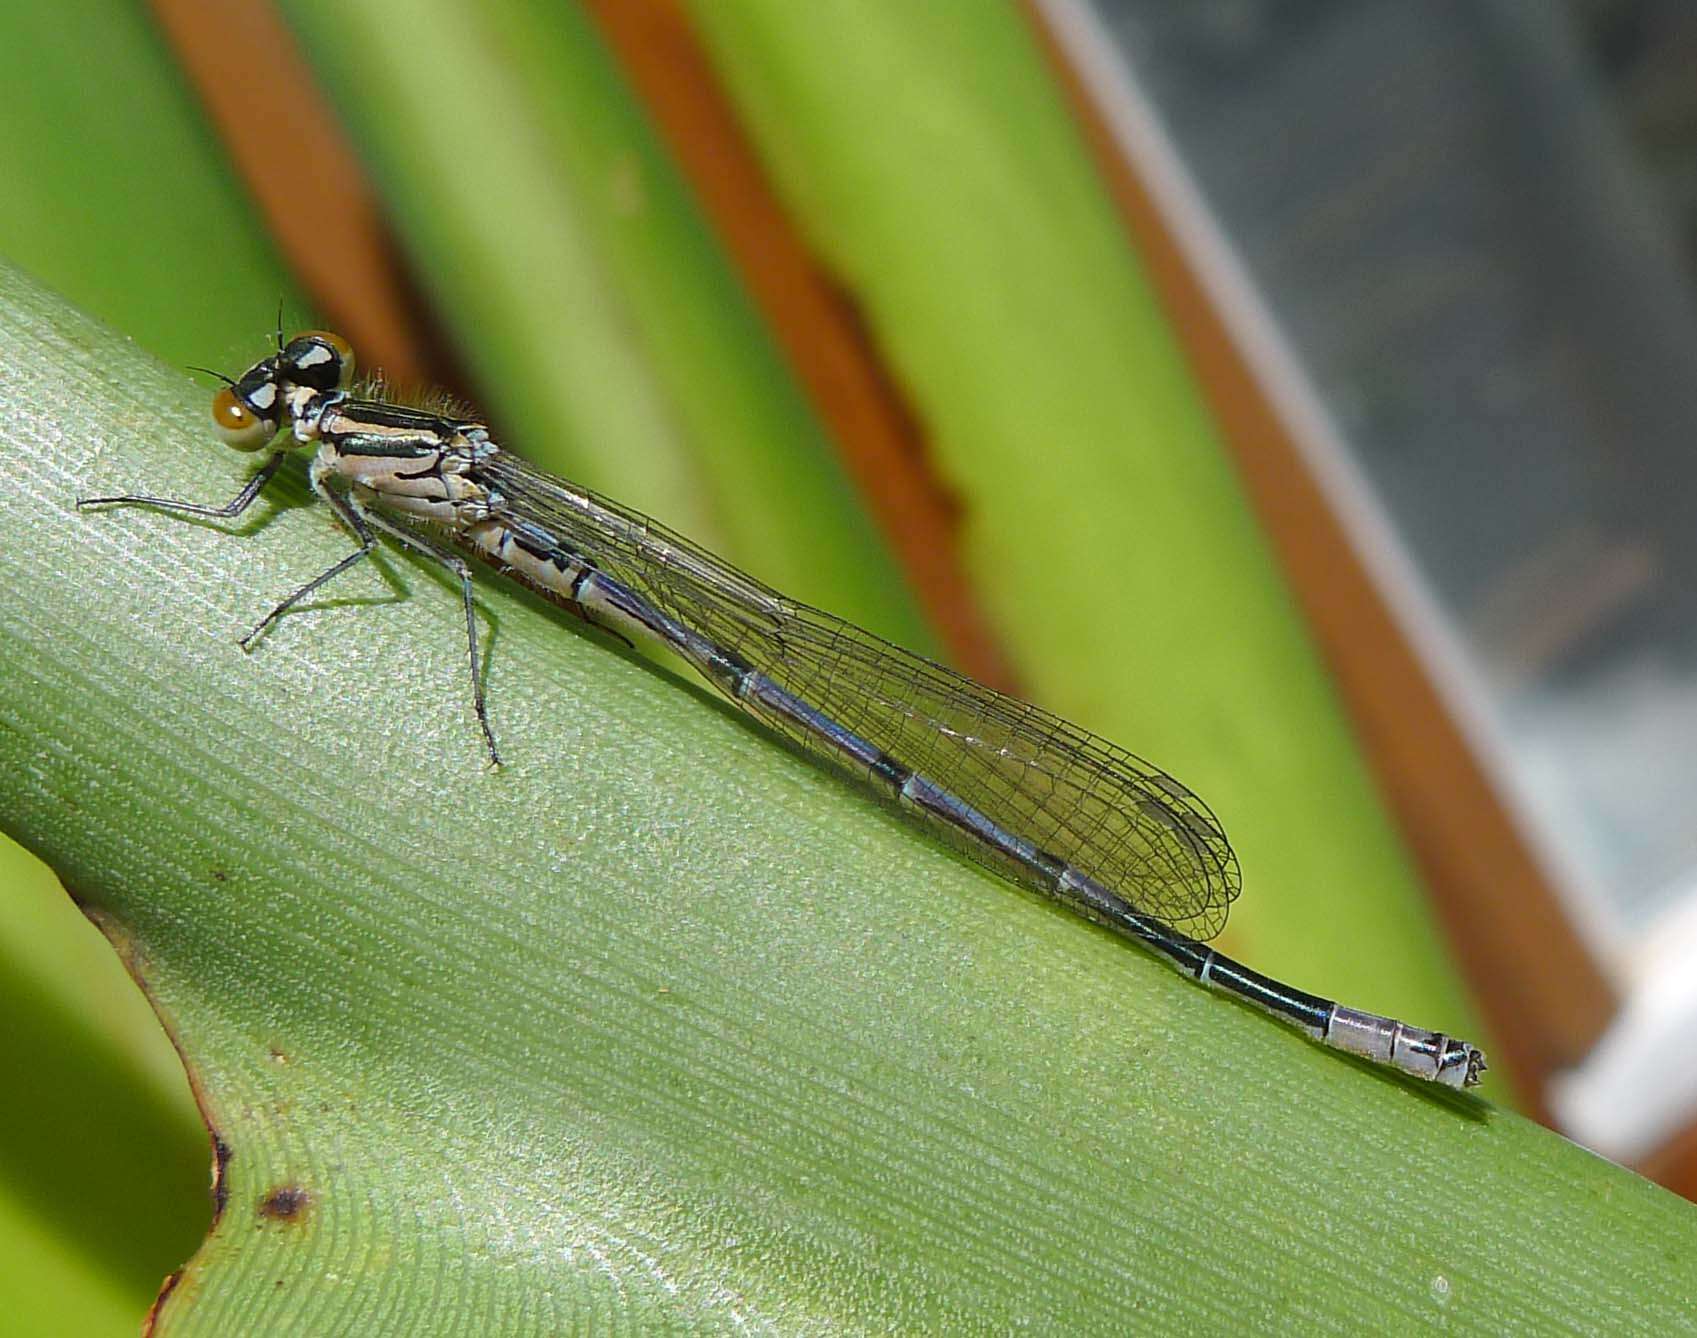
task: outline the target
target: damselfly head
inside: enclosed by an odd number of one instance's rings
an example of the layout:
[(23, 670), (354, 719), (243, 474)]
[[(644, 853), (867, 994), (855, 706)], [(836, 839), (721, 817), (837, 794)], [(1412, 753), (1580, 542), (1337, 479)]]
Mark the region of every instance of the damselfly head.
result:
[(241, 377), (222, 388), (215, 394), (212, 404), (212, 417), (215, 430), (225, 443), (239, 450), (259, 450), (275, 438), (280, 428), (283, 404), (279, 378), (278, 356), (274, 355), (256, 364)]
[(259, 450), (273, 441), (286, 419), (299, 414), (307, 402), (347, 388), (353, 377), (356, 362), (351, 346), (336, 333), (309, 330), (295, 336), (277, 352), (259, 361), (238, 379), (229, 382), (213, 397), (212, 414), (215, 429), (225, 443), (239, 450)]

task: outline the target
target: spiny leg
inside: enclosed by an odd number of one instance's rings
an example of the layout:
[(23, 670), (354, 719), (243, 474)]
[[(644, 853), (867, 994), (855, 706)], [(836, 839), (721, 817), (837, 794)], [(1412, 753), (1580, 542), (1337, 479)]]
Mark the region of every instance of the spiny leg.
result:
[(121, 495), (80, 498), (75, 502), (78, 510), (105, 505), (142, 505), (166, 512), (222, 519), (229, 519), (241, 515), (275, 475), (286, 457), (286, 452), (279, 451), (274, 453), (248, 481), (237, 495), (225, 504), (214, 506), (145, 495)]
[(326, 485), (328, 470), (315, 460), (309, 471), (309, 481), (316, 495), (328, 505), (336, 516), (359, 542), (360, 547), (293, 592), (266, 614), (239, 642), (244, 652), (287, 611), (334, 578), (370, 555), (376, 542), (360, 510), (346, 497)]
[(458, 556), (440, 548), (417, 533), (389, 520), (374, 510), (362, 513), (365, 521), (392, 537), (398, 542), (435, 561), (457, 577), (461, 585), (464, 606), (470, 674), (474, 706), (492, 766), (499, 768), (502, 764), (487, 715), (482, 678), (473, 594), (473, 579), (468, 564)]
[[(466, 620), (469, 663), (475, 710), (492, 765), (500, 767), (501, 761), (488, 719), (482, 683), (471, 575), (467, 564), (414, 533), (360, 507), (357, 502), (327, 485), (330, 471), (315, 461), (308, 472), (311, 486), (361, 546), (291, 593), (239, 640), (244, 652), (286, 612), (336, 577), (369, 556), (375, 549), (374, 527), (448, 568), (460, 579)], [(247, 505), (276, 467), (276, 462), (270, 462), (231, 505), (234, 514)], [(169, 504), (187, 509), (191, 504)], [(154, 501), (128, 498), (121, 500)]]

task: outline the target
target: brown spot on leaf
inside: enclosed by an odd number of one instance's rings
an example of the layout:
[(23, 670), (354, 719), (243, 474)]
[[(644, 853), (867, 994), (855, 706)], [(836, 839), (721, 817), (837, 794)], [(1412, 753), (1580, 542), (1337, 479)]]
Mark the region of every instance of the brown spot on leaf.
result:
[(228, 1194), (226, 1171), (234, 1152), (217, 1133), (213, 1133), (211, 1137), (214, 1155), (212, 1194), (215, 1207), (215, 1220), (222, 1215), (227, 1204)]
[(261, 1219), (290, 1222), (298, 1221), (305, 1215), (310, 1203), (310, 1196), (306, 1190), (297, 1186), (279, 1186), (271, 1191), (261, 1200), (258, 1211)]

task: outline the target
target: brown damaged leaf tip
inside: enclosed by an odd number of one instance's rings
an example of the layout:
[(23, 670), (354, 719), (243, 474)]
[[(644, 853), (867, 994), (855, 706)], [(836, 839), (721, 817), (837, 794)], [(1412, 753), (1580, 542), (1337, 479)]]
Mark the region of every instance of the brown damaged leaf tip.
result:
[(155, 1298), (143, 1320), (141, 1328), (141, 1338), (152, 1338), (158, 1320), (163, 1306), (183, 1278), (184, 1270), (178, 1269), (165, 1277)]

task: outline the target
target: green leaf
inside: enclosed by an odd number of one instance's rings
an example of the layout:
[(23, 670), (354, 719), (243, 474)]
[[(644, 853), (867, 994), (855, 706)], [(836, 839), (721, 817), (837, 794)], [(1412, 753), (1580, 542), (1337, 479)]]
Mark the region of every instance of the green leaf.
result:
[(464, 688), (457, 601), (442, 582), (398, 556), (350, 576), (244, 656), (234, 638), (276, 598), (348, 550), (294, 474), (231, 533), (139, 510), (78, 514), (74, 496), (130, 486), (213, 501), (236, 491), (244, 461), (204, 445), (202, 392), (8, 270), (0, 273), (0, 579), (0, 818), (74, 887), (145, 982), (180, 1043), (228, 1157), (218, 1226), (165, 1305), (159, 1333), (553, 1332), (570, 1327), (962, 1330), (1183, 1328), (1238, 1332), (1451, 1326), (1655, 1332), (1686, 1322), (1696, 1230), (1690, 1205), (1514, 1116), (1366, 1070), (1194, 986), (1107, 934), (962, 864), (714, 701), (505, 587), (486, 587), (492, 711), (510, 766), (486, 774)]
[(189, 1100), (180, 1064), (111, 948), (66, 898), (50, 871), (10, 841), (0, 841), (0, 1039), (6, 1058), (6, 1097), (0, 1104), (0, 1288), (7, 1333), (130, 1336), (165, 1274), (186, 1259), (206, 1230), (211, 1213), (206, 1196), (208, 1141)]
[[(38, 861), (0, 839), (0, 1022), (10, 1084), (0, 1117), (0, 1330), (28, 1335), (131, 1335), (165, 1274), (186, 1259), (208, 1224), (207, 1143), (176, 1056), (123, 967)], [(0, 251), (163, 358), (216, 366), (246, 358), (266, 340), (276, 306), (290, 285), (143, 6), (66, 0), (51, 5), (0, 5), (0, 77), (10, 97), (5, 134), (0, 136)]]

